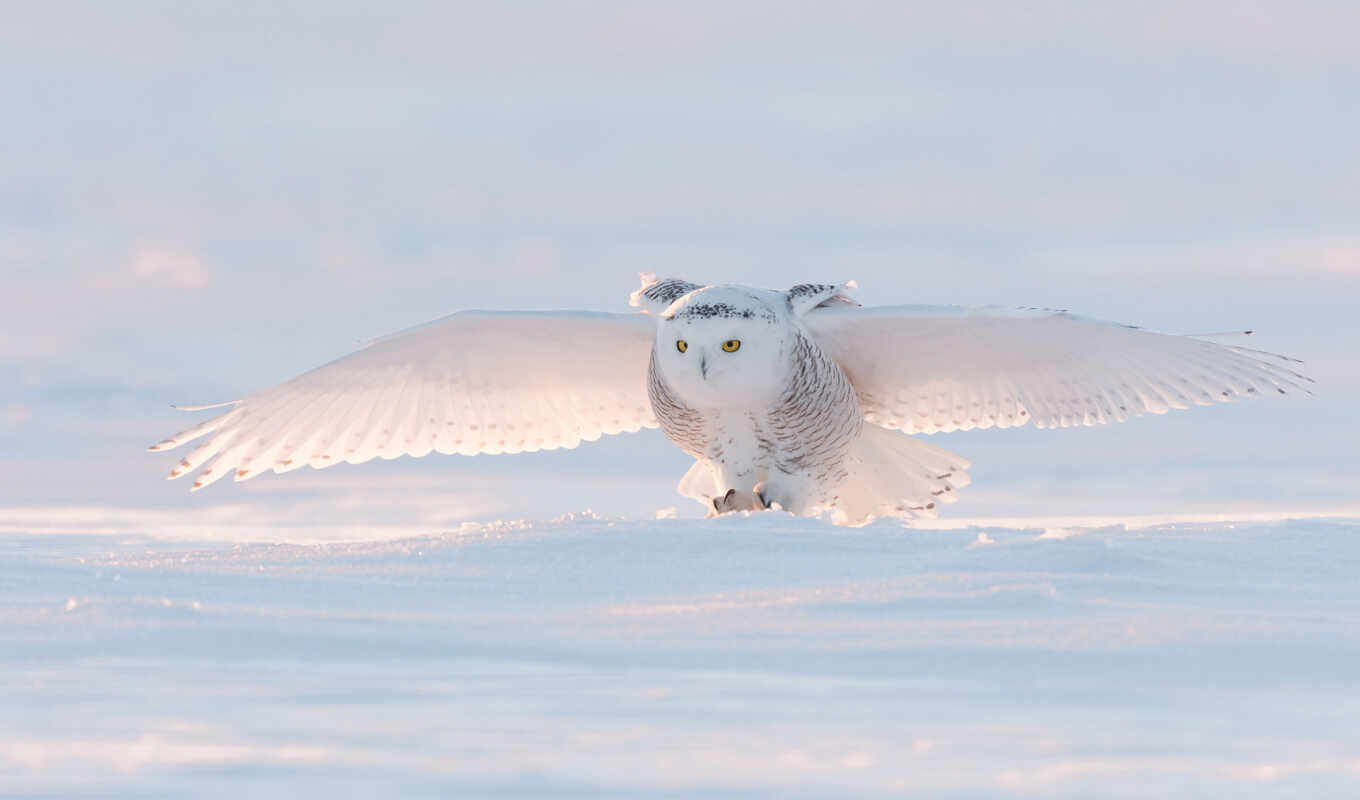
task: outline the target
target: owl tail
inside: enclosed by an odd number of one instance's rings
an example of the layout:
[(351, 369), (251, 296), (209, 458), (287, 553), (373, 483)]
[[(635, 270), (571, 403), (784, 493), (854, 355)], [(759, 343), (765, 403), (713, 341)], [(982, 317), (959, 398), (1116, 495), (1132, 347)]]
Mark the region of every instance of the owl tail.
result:
[(856, 526), (866, 524), (876, 517), (896, 517), (906, 519), (937, 516), (939, 503), (954, 503), (958, 498), (956, 490), (968, 485), (971, 481), (966, 471), (971, 463), (954, 453), (907, 435), (866, 423), (860, 437), (852, 446), (847, 460), (848, 476), (831, 504), (832, 518), (837, 524)]

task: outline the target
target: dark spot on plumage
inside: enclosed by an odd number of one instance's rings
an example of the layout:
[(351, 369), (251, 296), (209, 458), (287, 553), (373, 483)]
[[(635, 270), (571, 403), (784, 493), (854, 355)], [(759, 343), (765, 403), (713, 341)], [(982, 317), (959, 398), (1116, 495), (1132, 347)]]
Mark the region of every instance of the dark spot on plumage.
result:
[(829, 284), (798, 284), (789, 289), (787, 294), (791, 300), (803, 297), (803, 296), (820, 294), (837, 289), (837, 286)]
[(672, 318), (695, 319), (734, 318), (747, 319), (754, 319), (757, 313), (751, 309), (741, 309), (726, 303), (693, 303), (685, 306), (673, 315)]
[(828, 307), (838, 303), (857, 305), (853, 300), (842, 293), (843, 286), (835, 284), (798, 284), (785, 292), (785, 301), (790, 310), (799, 313), (804, 313), (814, 309)]
[(698, 285), (678, 279), (666, 279), (658, 282), (643, 292), (643, 297), (651, 301), (668, 304), (697, 289), (702, 288)]

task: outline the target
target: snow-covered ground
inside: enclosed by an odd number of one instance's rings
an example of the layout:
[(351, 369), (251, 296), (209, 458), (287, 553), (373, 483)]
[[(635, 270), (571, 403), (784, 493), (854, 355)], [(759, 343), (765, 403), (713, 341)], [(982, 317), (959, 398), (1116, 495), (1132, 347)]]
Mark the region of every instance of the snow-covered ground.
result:
[(916, 530), (885, 523), (854, 530), (768, 513), (709, 521), (576, 518), (534, 523), (468, 523), (438, 535), (308, 544), (217, 542), (170, 536), (100, 533), (26, 520), (46, 533), (6, 532), (0, 547), (0, 796), (80, 796), (781, 797), (893, 796), (1342, 797), (1360, 790), (1360, 516), (1233, 522), (1144, 520), (1100, 527), (1078, 520)]

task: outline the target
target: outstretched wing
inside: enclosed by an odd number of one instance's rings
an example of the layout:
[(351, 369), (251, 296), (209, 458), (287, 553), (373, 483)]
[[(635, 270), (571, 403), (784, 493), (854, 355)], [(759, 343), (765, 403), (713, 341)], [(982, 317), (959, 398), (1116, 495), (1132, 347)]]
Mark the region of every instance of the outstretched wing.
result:
[(573, 447), (601, 436), (656, 426), (646, 392), (646, 370), (655, 327), (645, 315), (574, 312), (500, 312), (466, 311), (377, 341), (355, 353), (233, 403), (230, 411), (149, 448), (154, 451), (169, 449), (201, 437), (209, 437), (170, 472), (171, 479), (205, 465), (193, 488), (200, 488), (230, 474), (240, 481), (269, 470), (282, 473), (308, 464), (316, 468), (404, 455), (504, 453)]
[(1084, 319), (1055, 310), (1005, 310), (920, 306), (818, 309), (802, 319), (819, 345), (843, 367), (855, 388), (867, 421), (913, 434), (1023, 425), (1031, 420), (1038, 428), (1102, 424), (1171, 409), (1230, 401), (1246, 395), (1302, 389), (1310, 380), (1296, 371), (1294, 359), (1185, 336), (1158, 334), (1127, 326)]

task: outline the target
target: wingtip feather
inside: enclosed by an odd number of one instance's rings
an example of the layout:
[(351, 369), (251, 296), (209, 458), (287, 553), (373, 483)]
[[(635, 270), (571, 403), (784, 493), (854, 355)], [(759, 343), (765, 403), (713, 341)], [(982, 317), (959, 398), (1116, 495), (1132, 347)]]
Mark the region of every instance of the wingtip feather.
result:
[(230, 400), (211, 404), (191, 405), (184, 405), (170, 404), (171, 408), (179, 411), (192, 412), (216, 409), (239, 404), (241, 400)]

